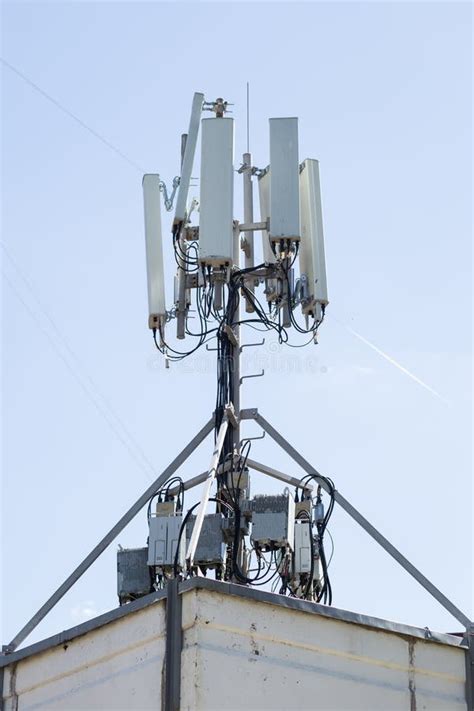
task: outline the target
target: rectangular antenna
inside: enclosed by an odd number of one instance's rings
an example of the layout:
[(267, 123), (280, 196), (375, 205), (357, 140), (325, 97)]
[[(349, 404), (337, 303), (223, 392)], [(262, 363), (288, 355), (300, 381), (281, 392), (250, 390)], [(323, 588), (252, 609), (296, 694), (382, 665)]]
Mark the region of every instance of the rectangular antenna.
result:
[[(264, 173), (258, 177), (259, 196), (261, 221), (269, 223), (270, 217), (270, 169), (268, 166)], [(272, 249), (268, 230), (262, 230), (262, 244), (263, 258), (264, 262), (271, 264), (275, 263), (277, 258)], [(265, 281), (265, 295), (268, 302), (273, 301), (279, 297), (278, 283), (277, 279), (267, 279)]]
[(303, 308), (304, 312), (314, 311), (314, 303), (327, 305), (328, 301), (325, 252), (322, 215), (319, 167), (319, 161), (307, 158), (303, 163), (300, 175), (301, 205), (301, 242), (299, 251), (300, 267), (300, 274), (306, 276), (309, 301)]
[[(270, 179), (269, 168), (267, 168), (265, 172), (258, 177), (258, 182), (260, 209), (260, 218), (262, 222), (269, 222), (270, 216)], [(271, 263), (276, 262), (276, 257), (271, 248), (268, 230), (262, 230), (262, 238), (263, 258), (264, 262)]]
[(269, 120), (270, 128), (270, 237), (271, 241), (288, 240), (300, 240), (299, 190), (298, 134), (298, 118), (274, 118)]
[(234, 145), (234, 122), (232, 118), (223, 118), (202, 119), (202, 142), (200, 194), (199, 257), (202, 263), (215, 266), (232, 264), (234, 259), (233, 240), (234, 236), (233, 225), (233, 187), (234, 171), (233, 167)]
[(204, 102), (204, 94), (195, 92), (193, 100), (190, 121), (182, 161), (180, 182), (177, 197), (174, 221), (175, 225), (185, 220), (190, 182), (196, 148), (203, 102)]
[(162, 242), (161, 211), (160, 178), (157, 174), (146, 174), (143, 178), (143, 190), (147, 271), (149, 318), (149, 329), (158, 328), (166, 313), (165, 302), (163, 252)]

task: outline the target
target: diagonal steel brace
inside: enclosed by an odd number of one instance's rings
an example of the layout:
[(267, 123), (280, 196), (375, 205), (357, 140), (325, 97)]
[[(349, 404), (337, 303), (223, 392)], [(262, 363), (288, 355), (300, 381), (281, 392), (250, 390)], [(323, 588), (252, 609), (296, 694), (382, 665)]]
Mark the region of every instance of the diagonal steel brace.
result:
[(36, 627), (40, 622), (95, 561), (143, 507), (151, 497), (169, 478), (194, 451), (197, 447), (214, 428), (214, 418), (212, 417), (197, 434), (184, 448), (162, 473), (148, 488), (104, 537), (51, 596), (14, 638), (9, 645), (5, 646), (3, 652), (9, 653), (15, 650)]
[[(404, 556), (339, 492), (335, 490), (334, 497), (336, 502), (388, 553), (456, 619), (467, 629), (471, 628), (472, 621), (456, 606)], [(241, 411), (241, 420), (248, 419), (253, 419), (301, 466), (303, 470), (319, 479), (322, 488), (329, 492), (329, 487), (320, 473), (255, 409)]]

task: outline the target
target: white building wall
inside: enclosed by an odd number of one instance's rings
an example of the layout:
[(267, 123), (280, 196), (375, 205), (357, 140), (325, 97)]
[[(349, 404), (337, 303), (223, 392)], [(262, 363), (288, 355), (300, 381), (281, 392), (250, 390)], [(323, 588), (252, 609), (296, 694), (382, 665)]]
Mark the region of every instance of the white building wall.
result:
[(54, 711), (104, 711), (161, 709), (162, 672), (165, 646), (165, 600), (156, 604), (128, 615), (64, 644), (27, 658), (5, 669), (4, 688), (5, 711), (31, 711), (35, 710)]
[[(356, 615), (342, 611), (316, 613), (317, 608), (308, 603), (301, 604), (269, 594), (260, 594), (231, 585), (196, 579), (182, 591), (181, 711), (279, 710), (352, 711), (465, 711), (465, 652), (456, 638), (438, 637), (448, 642), (426, 641), (418, 629), (398, 626), (394, 632), (389, 623), (363, 624), (355, 622)], [(4, 691), (5, 711), (75, 711), (162, 710), (166, 625), (165, 617), (166, 599), (148, 601), (144, 606), (137, 609), (121, 607), (119, 619), (106, 618), (79, 628), (81, 636), (74, 636), (74, 630), (54, 640), (54, 646), (44, 643), (5, 668)], [(402, 632), (413, 629), (413, 635)]]
[(184, 640), (181, 697), (181, 709), (187, 711), (218, 709), (222, 711), (246, 708), (253, 711), (267, 709), (292, 711), (297, 709), (356, 711), (382, 711), (418, 709), (452, 711), (465, 711), (465, 652), (459, 648), (408, 639), (390, 632), (381, 631), (263, 603), (195, 589), (184, 598), (183, 615)]

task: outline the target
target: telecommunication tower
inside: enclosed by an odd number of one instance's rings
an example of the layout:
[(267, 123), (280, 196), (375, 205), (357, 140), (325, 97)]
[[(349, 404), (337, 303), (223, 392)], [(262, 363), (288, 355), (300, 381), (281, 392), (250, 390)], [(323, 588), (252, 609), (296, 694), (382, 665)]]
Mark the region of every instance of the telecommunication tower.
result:
[[(245, 326), (274, 332), (283, 345), (296, 333), (308, 336), (307, 345), (316, 343), (328, 303), (319, 167), (317, 159), (300, 160), (298, 152), (298, 118), (269, 118), (269, 165), (261, 169), (254, 166), (248, 146), (237, 172), (234, 167), (234, 120), (228, 116), (228, 103), (222, 98), (206, 102), (203, 93), (194, 94), (188, 132), (181, 137), (181, 176), (174, 178), (171, 196), (159, 174), (146, 174), (143, 179), (149, 315), (147, 320), (156, 346), (167, 362), (181, 360), (204, 346), (216, 352), (216, 403), (210, 419), (42, 606), (2, 651), (12, 653), (128, 524), (147, 505), (149, 536), (145, 547), (118, 550), (118, 594), (121, 605), (164, 587), (176, 598), (179, 582), (189, 577), (206, 575), (247, 586), (270, 584), (275, 593), (331, 605), (332, 595), (325, 545), (325, 531), (336, 503), (465, 627), (468, 647), (473, 655), (473, 623), (337, 490), (332, 480), (318, 472), (256, 408), (240, 408), (240, 387), (244, 378), (239, 371), (242, 348), (261, 345), (242, 341)], [(250, 458), (250, 439), (241, 439), (240, 424), (253, 419), (303, 469), (302, 477), (295, 477)], [(176, 261), (173, 304), (167, 305), (165, 295), (164, 238), (161, 219), (161, 194), (168, 212), (176, 199), (169, 242)], [(181, 465), (212, 431), (215, 442), (207, 471), (185, 480), (175, 474)], [(280, 495), (250, 494), (250, 470), (261, 472), (287, 485)], [(236, 172), (243, 178), (243, 222), (234, 217), (234, 180)], [(191, 177), (201, 129), (201, 163), (199, 196), (192, 196)], [(185, 491), (202, 484), (200, 501), (186, 511), (184, 505)], [(257, 181), (261, 216), (255, 221), (252, 188)], [(175, 339), (191, 344), (187, 351), (170, 340), (170, 330), (176, 326)], [(255, 235), (260, 233), (262, 259), (257, 259)]]
[[(246, 324), (277, 333), (280, 344), (289, 341), (291, 331), (305, 334), (314, 343), (328, 303), (318, 160), (298, 161), (298, 118), (270, 118), (270, 164), (264, 169), (253, 166), (251, 153), (244, 153), (239, 171), (243, 180), (243, 222), (234, 218), (234, 120), (227, 116), (228, 103), (221, 98), (205, 103), (203, 95), (195, 93), (188, 132), (182, 139), (182, 167), (172, 228), (172, 245), (177, 267), (172, 308), (166, 309), (160, 191), (165, 189), (159, 175), (145, 175), (143, 181), (150, 327), (158, 350), (169, 360), (180, 360), (210, 341), (216, 344), (217, 376), (216, 408), (213, 416), (216, 444), (198, 505), (183, 515), (184, 481), (173, 481), (156, 492), (156, 511), (149, 510), (150, 532), (147, 563), (152, 571), (153, 586), (164, 585), (172, 576), (184, 577), (213, 570), (219, 579), (261, 585), (275, 578), (280, 591), (313, 600), (332, 601), (323, 536), (334, 504), (332, 481), (323, 478), (331, 498), (326, 514), (323, 509), (321, 483), (310, 476), (295, 482), (295, 494), (286, 489), (282, 496), (250, 496), (249, 460), (250, 440), (241, 440), (240, 423), (246, 412), (240, 409), (242, 335)], [(200, 126), (201, 130), (201, 160), (199, 200), (191, 196), (190, 183)], [(168, 331), (176, 320), (176, 339), (194, 341), (188, 352), (168, 343)], [(124, 574), (119, 583), (126, 586), (127, 567), (142, 553), (128, 551), (120, 553)], [(253, 180), (259, 181), (260, 221), (254, 221)], [(257, 261), (254, 234), (262, 233), (262, 259)], [(206, 513), (214, 484), (215, 513)], [(191, 311), (198, 314), (200, 327), (196, 330), (189, 318)], [(119, 595), (128, 599), (134, 592), (119, 589)], [(203, 109), (216, 115), (201, 119)], [(192, 223), (199, 208), (199, 224)]]

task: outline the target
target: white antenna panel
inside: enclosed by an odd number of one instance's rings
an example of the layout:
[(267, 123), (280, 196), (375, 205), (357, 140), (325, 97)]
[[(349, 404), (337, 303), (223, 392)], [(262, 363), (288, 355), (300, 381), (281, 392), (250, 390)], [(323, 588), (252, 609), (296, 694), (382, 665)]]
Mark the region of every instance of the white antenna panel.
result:
[(201, 263), (216, 266), (233, 263), (233, 185), (234, 121), (230, 118), (213, 118), (202, 120), (200, 200), (199, 239), (199, 256)]
[(307, 158), (303, 163), (300, 176), (301, 214), (301, 240), (299, 252), (300, 268), (301, 275), (306, 275), (308, 282), (308, 294), (310, 298), (309, 311), (314, 302), (326, 305), (328, 301), (326, 267), (322, 215), (319, 167), (319, 161)]
[(143, 187), (147, 270), (149, 317), (149, 328), (158, 328), (166, 313), (165, 300), (161, 216), (160, 176), (155, 174), (146, 174), (143, 178)]
[[(269, 169), (265, 173), (258, 178), (259, 197), (260, 207), (260, 217), (262, 222), (268, 222), (270, 217), (270, 197), (269, 193), (270, 189), (270, 180)], [(263, 258), (264, 262), (271, 263), (276, 263), (276, 257), (271, 248), (268, 230), (262, 230), (262, 236)]]
[(203, 93), (195, 93), (194, 95), (190, 120), (181, 170), (180, 182), (177, 197), (174, 222), (176, 224), (185, 220), (190, 182), (196, 148), (200, 122), (204, 97)]
[(299, 173), (298, 148), (298, 118), (273, 118), (269, 120), (270, 126), (270, 239), (275, 242), (282, 239), (299, 240), (300, 236)]

